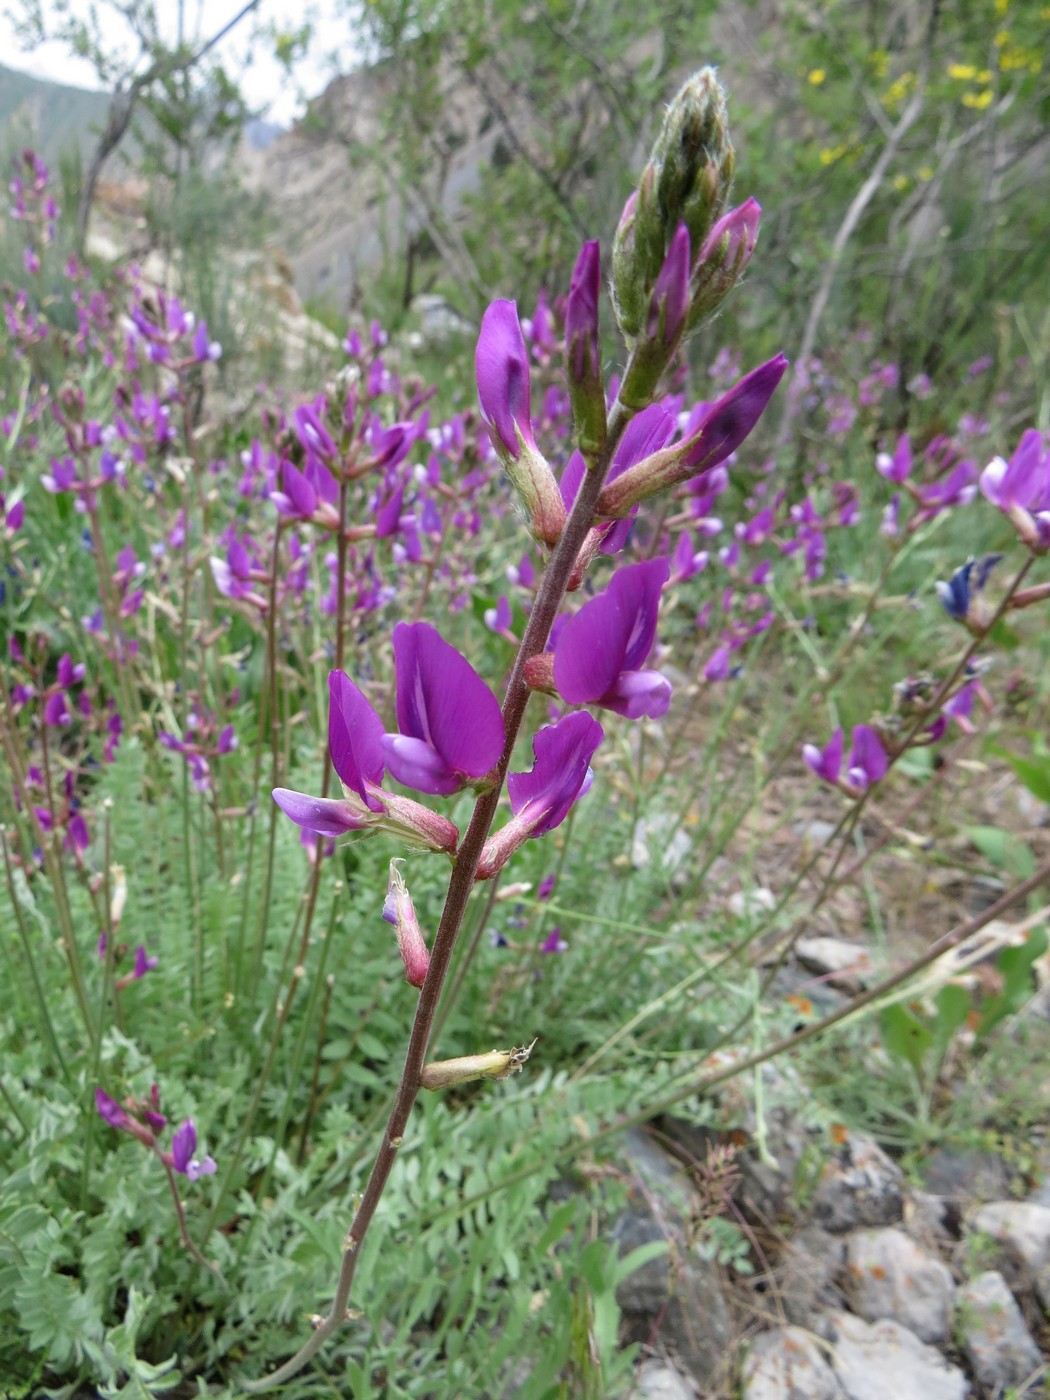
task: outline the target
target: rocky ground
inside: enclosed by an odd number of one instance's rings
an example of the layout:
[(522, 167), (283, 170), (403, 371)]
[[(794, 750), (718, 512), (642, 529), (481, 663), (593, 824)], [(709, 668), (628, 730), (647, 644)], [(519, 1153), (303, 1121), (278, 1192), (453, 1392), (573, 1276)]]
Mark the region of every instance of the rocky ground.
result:
[[(868, 1136), (818, 1126), (780, 1108), (770, 1111), (763, 1154), (750, 1144), (737, 1155), (723, 1210), (743, 1226), (755, 1271), (751, 1275), (718, 1266), (703, 1246), (703, 1222), (711, 1217), (711, 1184), (724, 1136), (671, 1119), (626, 1135), (621, 1164), (631, 1184), (630, 1200), (611, 1232), (623, 1253), (652, 1240), (666, 1240), (668, 1251), (626, 1279), (618, 1291), (626, 1339), (642, 1344), (633, 1394), (639, 1400), (722, 1400), (967, 1400), (1046, 1395), (1050, 1290), (1050, 1173), (1019, 1173), (994, 1152), (935, 1150), (927, 1159), (922, 1187), (908, 1184), (900, 1167)], [(792, 1077), (790, 1068), (767, 1069), (771, 1098)], [(800, 1192), (801, 1167), (816, 1189)]]

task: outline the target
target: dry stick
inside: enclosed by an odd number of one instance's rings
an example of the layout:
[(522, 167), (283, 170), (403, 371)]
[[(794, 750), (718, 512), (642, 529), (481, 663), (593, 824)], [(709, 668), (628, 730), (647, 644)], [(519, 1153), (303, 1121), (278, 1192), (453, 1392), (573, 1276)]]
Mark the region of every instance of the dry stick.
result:
[(957, 947), (985, 926), (1007, 913), (1011, 905), (1026, 896), (1050, 878), (1050, 859), (1041, 865), (1033, 875), (1006, 892), (988, 909), (934, 941), (926, 951), (897, 972), (856, 997), (845, 1006), (814, 1023), (795, 1032), (710, 1076), (704, 1076), (649, 1106), (641, 1113), (620, 1121), (614, 1130), (628, 1127), (658, 1115), (691, 1094), (701, 1092), (802, 1044), (908, 983), (916, 974), (935, 962), (945, 953)]
[[(796, 362), (800, 366), (805, 365), (812, 353), (837, 272), (850, 239), (868, 206), (877, 193), (890, 164), (894, 158), (905, 135), (921, 113), (925, 99), (925, 71), (915, 92), (885, 144), (870, 174), (854, 197), (837, 232), (824, 267), (822, 278), (810, 310)], [(797, 394), (788, 394), (778, 436), (778, 445), (783, 447), (789, 439), (801, 400)]]
[(455, 860), (425, 982), (420, 993), (398, 1089), (377, 1156), (346, 1239), (337, 1290), (330, 1310), (298, 1353), (269, 1376), (255, 1381), (241, 1381), (242, 1390), (257, 1394), (282, 1384), (300, 1371), (347, 1318), (347, 1308), (358, 1255), (386, 1185), (416, 1097), (434, 1019), (483, 848), (496, 811), (507, 770), (531, 692), (524, 679), (525, 662), (544, 648), (579, 550), (592, 523), (595, 507), (614, 451), (634, 410), (617, 401), (610, 415), (607, 440), (596, 468), (585, 476), (574, 505), (544, 576), (508, 681), (503, 708), (506, 741), (492, 788), (479, 797)]
[[(1047, 861), (1030, 877), (1005, 893), (998, 901), (973, 919), (942, 936), (919, 958), (829, 1015), (768, 1046), (707, 1075), (683, 1076), (687, 1083), (662, 1099), (650, 1102), (642, 1109), (617, 1119), (587, 1136), (585, 1142), (588, 1149), (598, 1142), (649, 1122), (674, 1107), (683, 1100), (704, 1092), (803, 1044), (906, 984), (915, 974), (1007, 912), (1011, 904), (1025, 897), (1050, 877), (1050, 861)], [(451, 1212), (465, 1214), (492, 1192), (486, 1189), (456, 1202), (455, 1206), (434, 1216), (430, 1225), (439, 1224)], [(526, 1166), (502, 1178), (498, 1187), (503, 1190), (530, 1176), (535, 1168)], [(577, 1151), (577, 1142), (552, 1151), (545, 1159), (545, 1166), (557, 1163)]]
[[(592, 1053), (572, 1077), (572, 1083), (584, 1076), (624, 1038), (663, 1007), (697, 983), (710, 980), (718, 970), (737, 957), (766, 930), (773, 927), (777, 918), (820, 862), (821, 852), (819, 848), (811, 856), (782, 895), (766, 923), (737, 940), (712, 962), (704, 964), (637, 1013)], [(843, 882), (843, 876), (836, 882), (835, 877), (850, 840), (873, 788), (868, 787), (853, 807), (844, 813), (828, 841), (828, 846), (842, 837), (841, 844), (808, 913), (809, 919), (817, 912), (833, 889)], [(953, 671), (939, 688), (925, 713), (917, 717), (899, 752), (890, 757), (891, 768), (921, 728), (944, 702), (986, 636), (986, 631), (968, 646)], [(987, 627), (989, 632), (1007, 611), (1009, 603), (1035, 561), (1030, 554), (1014, 578)], [(779, 958), (759, 989), (759, 996), (763, 995), (781, 967), (803, 926), (800, 921), (798, 927), (785, 936)], [(719, 1046), (738, 1033), (750, 1017), (750, 1011), (719, 1041)]]

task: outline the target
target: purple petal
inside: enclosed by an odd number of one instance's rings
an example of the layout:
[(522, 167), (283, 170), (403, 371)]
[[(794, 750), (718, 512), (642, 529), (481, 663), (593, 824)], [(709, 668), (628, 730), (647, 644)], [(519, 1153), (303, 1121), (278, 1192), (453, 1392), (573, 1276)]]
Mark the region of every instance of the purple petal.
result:
[(435, 795), (448, 795), (457, 791), (463, 786), (463, 778), (455, 769), (451, 768), (425, 740), (388, 733), (383, 735), (384, 757), (388, 771), (399, 782), (417, 791)]
[(514, 301), (498, 300), (489, 306), (483, 317), (476, 353), (475, 363), (479, 400), (483, 418), (504, 448), (516, 459), (519, 454), (518, 431), (529, 446), (535, 446), (531, 420), (529, 361)]
[[(337, 670), (329, 674), (329, 747), (333, 766), (342, 783), (361, 798), (372, 811), (383, 811), (382, 803), (368, 788), (381, 786), (384, 769), (383, 746), (383, 724), (376, 711), (345, 672)], [(325, 829), (322, 834), (336, 834)]]
[(615, 574), (606, 591), (590, 601), (565, 623), (558, 640), (554, 665), (555, 685), (564, 699), (573, 704), (601, 702), (614, 688), (621, 672), (639, 670), (650, 653), (655, 637), (660, 592), (670, 573), (667, 559), (657, 559), (626, 567)]
[(203, 1161), (192, 1160), (187, 1164), (186, 1175), (191, 1181), (195, 1181), (202, 1176), (213, 1175), (217, 1172), (217, 1165), (211, 1155), (206, 1155)]
[(733, 267), (738, 275), (743, 271), (750, 259), (757, 241), (761, 215), (761, 205), (751, 196), (744, 204), (730, 210), (714, 224), (706, 240), (698, 262), (705, 263), (715, 256), (723, 239), (728, 235), (725, 253), (720, 260), (721, 265)]
[(337, 837), (348, 831), (361, 829), (367, 824), (354, 814), (347, 802), (339, 800), (314, 797), (288, 789), (276, 788), (272, 794), (274, 801), (290, 819), (305, 830), (322, 836)]
[(1027, 509), (1045, 493), (1050, 459), (1044, 457), (1041, 434), (1035, 429), (1028, 429), (1022, 436), (1001, 480), (997, 504), (1006, 510), (1015, 504)]
[(172, 1160), (175, 1171), (184, 1175), (196, 1149), (197, 1137), (194, 1123), (192, 1119), (188, 1117), (174, 1133), (172, 1141)]
[(399, 730), (406, 737), (424, 740), (440, 757), (448, 768), (471, 778), (481, 778), (493, 768), (502, 754), (505, 738), (502, 716), (495, 696), (466, 659), (427, 623), (399, 623), (393, 633), (397, 686), (396, 710)]
[(691, 254), (689, 233), (685, 224), (681, 222), (672, 238), (652, 292), (648, 314), (647, 335), (651, 341), (659, 336), (665, 346), (671, 346), (678, 340), (690, 306), (690, 270)]
[(855, 726), (852, 732), (852, 744), (849, 762), (851, 781), (856, 781), (855, 774), (863, 774), (863, 786), (867, 786), (879, 781), (884, 777), (888, 769), (888, 759), (881, 742), (875, 730), (868, 726)]
[(841, 771), (843, 748), (843, 731), (839, 726), (823, 751), (813, 744), (806, 744), (803, 749), (803, 758), (814, 774), (825, 781), (833, 784), (837, 782)]
[(600, 279), (600, 245), (596, 239), (583, 244), (572, 275), (565, 311), (565, 339), (566, 361), (570, 374), (578, 383), (597, 376), (599, 367), (599, 345), (598, 334)]
[(659, 718), (666, 714), (670, 704), (672, 689), (670, 681), (658, 671), (650, 670), (622, 671), (615, 683), (602, 699), (603, 707), (630, 719), (649, 718)]
[(636, 464), (665, 447), (675, 433), (676, 425), (674, 417), (658, 404), (654, 404), (635, 415), (625, 430), (613, 458), (606, 481), (612, 481)]
[(109, 1125), (117, 1129), (127, 1127), (130, 1120), (125, 1110), (112, 1098), (99, 1088), (96, 1088), (95, 1097), (97, 1111)]
[(317, 507), (317, 492), (305, 475), (289, 462), (284, 462), (282, 468), (283, 493), (273, 493), (271, 498), (282, 513), (308, 518), (312, 516)]
[(140, 979), (158, 966), (159, 959), (155, 956), (151, 957), (147, 956), (145, 945), (138, 945), (135, 956), (133, 977)]
[(553, 829), (565, 818), (573, 803), (589, 787), (590, 761), (604, 736), (602, 726), (584, 711), (562, 717), (556, 725), (544, 727), (533, 738), (534, 766), (528, 773), (512, 773), (508, 776), (507, 789), (515, 816), (527, 815), (537, 821), (531, 835), (540, 836)]
[(757, 423), (788, 366), (788, 361), (781, 353), (745, 376), (710, 408), (693, 443), (687, 449), (683, 459), (691, 467), (710, 469), (726, 459), (745, 440)]

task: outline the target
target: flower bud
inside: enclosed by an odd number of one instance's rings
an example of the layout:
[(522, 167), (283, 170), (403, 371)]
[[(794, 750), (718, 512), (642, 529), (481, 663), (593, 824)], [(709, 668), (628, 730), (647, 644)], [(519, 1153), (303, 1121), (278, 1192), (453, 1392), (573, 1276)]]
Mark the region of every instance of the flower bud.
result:
[(598, 241), (589, 241), (583, 245), (572, 276), (565, 313), (565, 344), (568, 385), (578, 446), (586, 459), (593, 460), (604, 445), (606, 429), (606, 408), (601, 366), (598, 319), (598, 305), (600, 289), (600, 258)]
[(475, 365), (480, 408), (496, 452), (528, 510), (531, 531), (537, 540), (552, 545), (557, 542), (565, 523), (565, 509), (552, 470), (535, 443), (531, 419), (529, 362), (514, 301), (495, 301), (485, 311), (476, 350)]
[(758, 422), (789, 363), (781, 353), (743, 377), (707, 411), (695, 432), (687, 439), (655, 453), (631, 468), (603, 488), (596, 511), (599, 516), (622, 518), (638, 503), (717, 466), (741, 445)]
[(693, 276), (694, 291), (689, 320), (690, 330), (714, 313), (745, 271), (757, 241), (761, 212), (760, 205), (750, 197), (745, 203), (731, 210), (716, 222), (698, 256)]
[(398, 947), (405, 968), (406, 980), (413, 986), (421, 989), (429, 966), (429, 953), (416, 916), (413, 903), (396, 861), (391, 860), (389, 870), (388, 893), (384, 904), (382, 917), (396, 928)]
[(713, 69), (708, 66), (687, 80), (669, 107), (635, 197), (627, 202), (616, 237), (613, 256), (613, 297), (619, 325), (630, 346), (643, 330), (653, 289), (679, 224), (685, 224), (691, 249), (702, 249), (713, 226), (724, 210), (736, 161), (729, 137), (724, 93)]

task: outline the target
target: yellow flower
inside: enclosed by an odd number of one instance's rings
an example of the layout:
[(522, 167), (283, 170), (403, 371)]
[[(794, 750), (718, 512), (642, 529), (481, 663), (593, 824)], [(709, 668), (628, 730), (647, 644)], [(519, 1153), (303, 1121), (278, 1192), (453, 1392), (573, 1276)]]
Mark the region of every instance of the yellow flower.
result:
[(971, 80), (976, 76), (976, 68), (973, 64), (950, 63), (947, 69), (948, 74), (951, 78), (964, 81)]
[(931, 166), (921, 166), (916, 173), (919, 179), (926, 182), (932, 179), (935, 172)]
[(910, 183), (909, 178), (903, 174), (899, 174), (894, 177), (893, 184), (895, 189), (899, 191), (903, 191), (907, 189)]
[(1010, 34), (1009, 30), (1000, 30), (995, 35), (993, 40), (994, 44), (997, 48), (1003, 48), (1009, 40)]
[(821, 68), (816, 68), (809, 71), (808, 76), (809, 83), (814, 86), (818, 86), (824, 83), (826, 76), (826, 71)]
[(961, 100), (964, 105), (970, 108), (978, 110), (983, 110), (989, 106), (992, 100), (992, 93), (990, 89), (985, 89), (980, 92), (968, 92), (963, 95)]
[(1010, 0), (995, 0), (994, 7), (996, 14), (1001, 15), (999, 16), (1005, 15), (1009, 7)]

